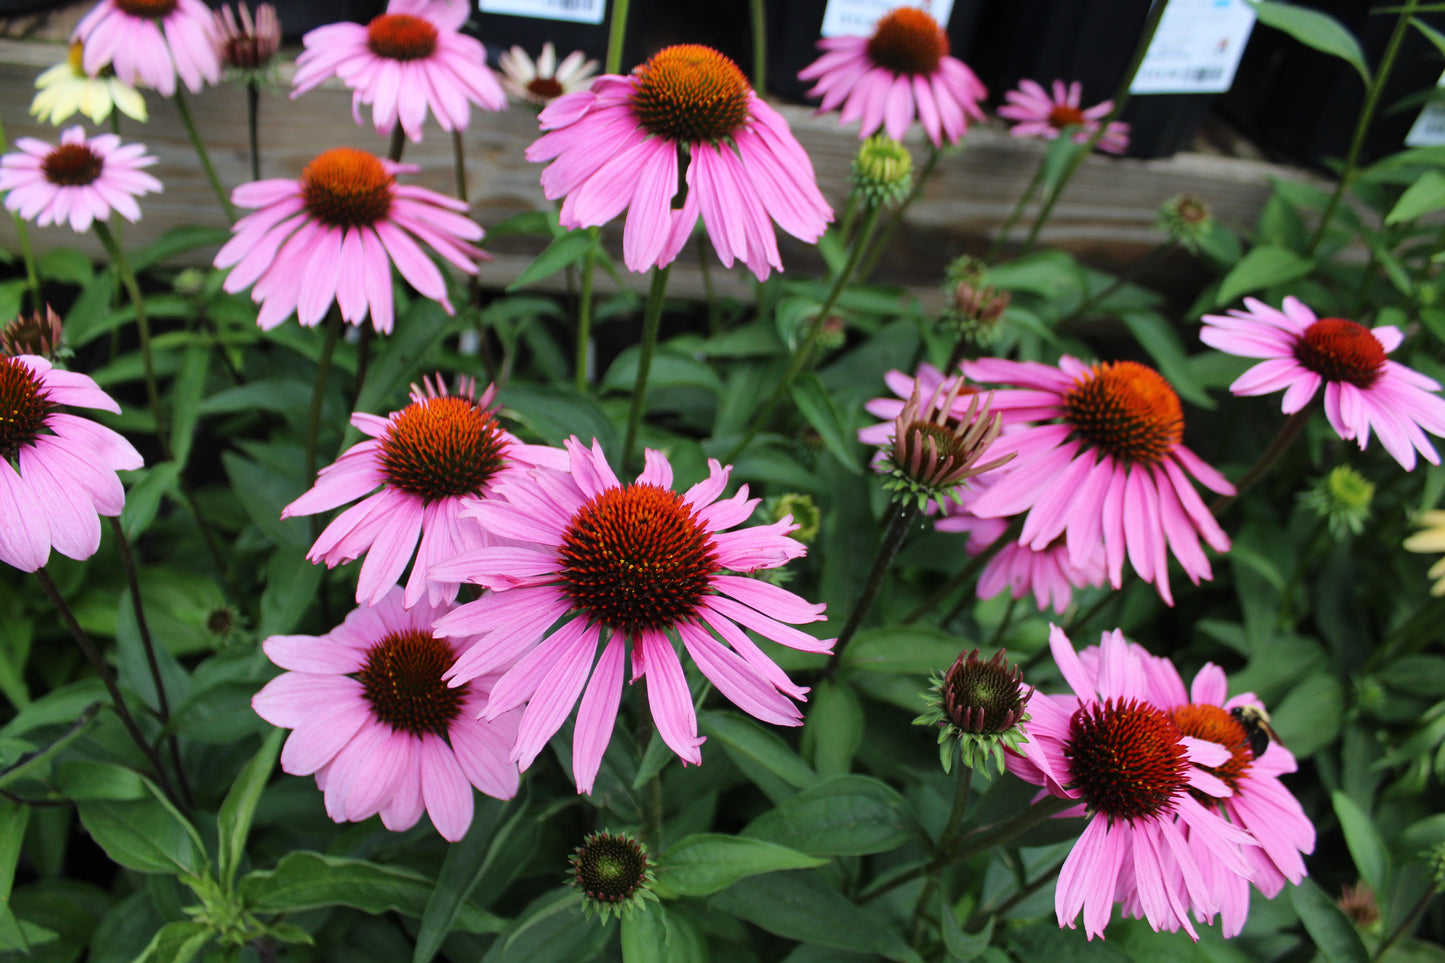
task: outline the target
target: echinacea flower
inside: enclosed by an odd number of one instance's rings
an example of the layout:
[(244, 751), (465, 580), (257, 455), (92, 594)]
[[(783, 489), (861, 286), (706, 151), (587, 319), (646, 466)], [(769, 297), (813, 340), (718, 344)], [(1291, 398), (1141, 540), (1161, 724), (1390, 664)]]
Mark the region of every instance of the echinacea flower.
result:
[(1256, 845), (1252, 836), (1220, 815), (1215, 800), (1233, 795), (1230, 786), (1208, 768), (1226, 766), (1233, 758), (1232, 749), (1208, 738), (1187, 735), (1167, 711), (1151, 703), (1148, 673), (1117, 631), (1104, 634), (1096, 672), (1086, 672), (1063, 631), (1051, 626), (1050, 648), (1074, 695), (1036, 695), (1029, 704), (1031, 720), (1023, 725), (1027, 738), (1006, 760), (1010, 771), (1054, 796), (1080, 803), (1061, 815), (1084, 815), (1089, 822), (1060, 869), (1054, 901), (1059, 925), (1072, 928), (1081, 910), (1087, 938), (1102, 936), (1116, 901), (1136, 906), (1155, 930), (1183, 928), (1197, 941), (1191, 913), (1210, 919), (1218, 912), (1218, 897), (1200, 869), (1199, 854), (1207, 854), (1211, 866), (1247, 879), (1254, 869), (1241, 850)]
[(141, 169), (157, 162), (157, 158), (146, 154), (144, 144), (123, 144), (115, 134), (103, 134), (87, 139), (81, 126), (75, 126), (63, 132), (58, 146), (25, 136), (16, 140), (17, 151), (0, 157), (0, 192), (8, 191), (4, 205), (22, 218), (42, 226), (67, 223), (78, 233), (85, 233), (95, 221), (106, 221), (113, 210), (134, 223), (141, 215), (134, 197), (163, 190), (159, 181)]
[(598, 61), (588, 59), (582, 51), (574, 51), (559, 63), (552, 43), (547, 41), (535, 63), (522, 47), (514, 46), (500, 54), (498, 60), (503, 88), (518, 99), (539, 106), (545, 106), (562, 95), (586, 89), (597, 74)]
[(253, 77), (266, 72), (271, 65), (282, 40), (281, 26), (275, 7), (269, 3), (259, 3), (254, 16), (243, 0), (237, 4), (239, 14), (227, 2), (215, 14), (215, 28), (220, 56), (224, 66)]
[(84, 44), (82, 65), (86, 74), (97, 77), (108, 64), (123, 83), (133, 86), (145, 84), (167, 97), (175, 95), (177, 76), (193, 94), (206, 83), (218, 83), (221, 73), (211, 10), (200, 0), (101, 0), (76, 26), (74, 38)]
[(1445, 437), (1445, 400), (1435, 393), (1442, 387), (1437, 381), (1386, 357), (1404, 341), (1402, 331), (1390, 324), (1369, 329), (1351, 320), (1319, 317), (1294, 297), (1286, 297), (1278, 311), (1253, 298), (1244, 299), (1246, 310), (1204, 316), (1200, 339), (1214, 348), (1238, 356), (1267, 359), (1247, 371), (1229, 387), (1235, 395), (1260, 395), (1283, 389), (1282, 411), (1287, 414), (1300, 412), (1324, 386), (1324, 410), (1331, 426), (1342, 439), (1355, 440), (1363, 451), (1373, 429), (1384, 447), (1407, 472), (1415, 467), (1417, 450), (1431, 465), (1441, 463), (1435, 449), (1424, 433)]
[(333, 464), (320, 471), (314, 487), (284, 508), (281, 518), (314, 514), (362, 498), (328, 525), (307, 554), (310, 561), (334, 567), (367, 554), (359, 575), (356, 599), (361, 604), (378, 604), (399, 578), (415, 552), (416, 559), (406, 585), (404, 604), (410, 608), (426, 593), (433, 606), (456, 597), (458, 581), (428, 581), (431, 566), (464, 551), (493, 543), (482, 526), (459, 517), (464, 498), (485, 498), (510, 474), (541, 465), (565, 467), (566, 457), (560, 450), (524, 444), (500, 427), (490, 407), (495, 389), (490, 386), (478, 399), (473, 381), (464, 381), (458, 394), (448, 394), (439, 379), (411, 389), (411, 404), (384, 417), (355, 412), (350, 423), (371, 438), (348, 449)]
[[(1085, 144), (1099, 128), (1100, 122), (1113, 111), (1113, 100), (1107, 100), (1088, 108), (1082, 108), (1082, 85), (1077, 80), (1067, 85), (1061, 80), (1052, 81), (1052, 94), (1032, 79), (1022, 79), (1018, 89), (1005, 93), (1006, 104), (998, 109), (998, 115), (1018, 122), (1009, 130), (1012, 137), (1038, 137), (1054, 141), (1062, 131), (1072, 128), (1074, 143)], [(1126, 122), (1110, 122), (1095, 147), (1109, 153), (1122, 154), (1128, 147), (1129, 126)]]
[(924, 698), (927, 709), (913, 724), (936, 727), (942, 768), (950, 773), (956, 756), (966, 766), (987, 772), (990, 760), (1001, 774), (1006, 766), (1006, 750), (1016, 750), (1024, 736), (1020, 724), (1028, 721), (1026, 707), (1036, 689), (1022, 686), (1023, 672), (1006, 658), (1002, 649), (986, 662), (979, 658), (979, 650), (973, 649), (961, 653), (946, 673), (933, 675), (929, 692)]
[[(1419, 553), (1436, 553), (1445, 552), (1445, 510), (1430, 510), (1422, 513), (1418, 520), (1421, 530), (1405, 539), (1403, 546), (1407, 551)], [(1427, 575), (1435, 581), (1430, 593), (1435, 596), (1445, 596), (1445, 556), (1433, 563)]]
[[(700, 216), (723, 265), (740, 260), (761, 280), (782, 267), (771, 220), (789, 234), (813, 244), (823, 233), (833, 214), (816, 185), (813, 166), (781, 115), (755, 95), (738, 66), (720, 53), (699, 44), (666, 47), (629, 76), (603, 75), (589, 89), (558, 98), (538, 115), (543, 135), (525, 150), (527, 161), (552, 161), (540, 176), (548, 200), (564, 199), (559, 220), (565, 228), (599, 226), (628, 210), (623, 238), (624, 262), (634, 273), (670, 264), (688, 239)], [(686, 181), (685, 197), (679, 209), (672, 208), (682, 174)]]
[(305, 49), (297, 59), (292, 99), (312, 90), (334, 75), (353, 91), (353, 114), (360, 125), (360, 106), (371, 105), (373, 123), (379, 134), (389, 134), (398, 122), (411, 142), (421, 142), (423, 124), (429, 110), (445, 131), (467, 130), (471, 103), (493, 112), (506, 109), (505, 93), (487, 64), (483, 44), (459, 31), (469, 14), (467, 0), (390, 0), (386, 12), (364, 25), (344, 21), (315, 28), (302, 37)]
[(941, 508), (951, 500), (956, 501), (968, 480), (1002, 466), (1016, 456), (1011, 454), (978, 464), (1000, 432), (1001, 416), (990, 412), (990, 399), (970, 389), (968, 407), (960, 416), (955, 410), (963, 390), (963, 379), (953, 379), (950, 388), (939, 387), (924, 400), (916, 380), (909, 399), (898, 416), (876, 468), (890, 476), (885, 484), (900, 502), (915, 501), (920, 509), (932, 501)]
[(572, 888), (582, 895), (584, 916), (597, 915), (604, 923), (611, 914), (622, 920), (645, 908), (645, 901), (658, 901), (654, 889), (656, 881), (646, 844), (625, 833), (595, 832), (588, 835), (569, 857), (569, 877)]
[(859, 430), (857, 436), (860, 443), (874, 447), (881, 447), (889, 444), (896, 432), (896, 422), (916, 389), (923, 397), (953, 396), (950, 410), (954, 418), (962, 417), (972, 403), (976, 390), (970, 386), (959, 386), (963, 379), (956, 373), (946, 378), (935, 365), (925, 362), (918, 367), (915, 377), (896, 369), (890, 370), (884, 376), (885, 384), (896, 397), (872, 399), (863, 406), (867, 412), (884, 420)]
[(47, 303), (43, 311), (19, 315), (0, 329), (0, 356), (35, 355), (52, 362), (58, 358), (68, 358), (72, 353), (66, 344), (61, 319)]
[(389, 334), (395, 321), (391, 265), (423, 296), (436, 301), (452, 314), (444, 276), (418, 243), (423, 242), (468, 275), (477, 273), (477, 261), (490, 258), (471, 243), (482, 239), (483, 229), (467, 216), (467, 204), (423, 187), (397, 184), (395, 173), (415, 173), (419, 167), (389, 162), (364, 151), (342, 147), (326, 151), (308, 164), (299, 180), (271, 179), (242, 184), (231, 193), (236, 206), (259, 209), (235, 222), (232, 239), (216, 254), (215, 267), (234, 267), (223, 286), (231, 294), (254, 284), (251, 296), (261, 307), (257, 321), (263, 329), (275, 328), (294, 312), (302, 326), (315, 326), (335, 301), (344, 320), (357, 325), (369, 315), (376, 331)]
[[(1253, 719), (1263, 712), (1253, 692), (1229, 697), (1225, 672), (1211, 662), (1199, 669), (1188, 689), (1170, 659), (1154, 656), (1135, 642), (1126, 645), (1146, 677), (1146, 699), (1169, 714), (1185, 737), (1214, 743), (1230, 750), (1229, 759), (1203, 767), (1232, 790), (1216, 802), (1209, 795), (1193, 789), (1194, 798), (1206, 806), (1217, 805), (1233, 825), (1247, 831), (1257, 843), (1240, 851), (1253, 871), (1244, 878), (1218, 862), (1212, 848), (1190, 845), (1210, 892), (1217, 895), (1223, 936), (1230, 938), (1241, 932), (1248, 913), (1250, 882), (1268, 898), (1277, 896), (1286, 881), (1297, 885), (1308, 874), (1302, 856), (1313, 851), (1317, 833), (1299, 803), (1278, 777), (1298, 770), (1294, 756)], [(1090, 645), (1064, 670), (1067, 677), (1096, 683), (1104, 670), (1104, 649)], [(1106, 637), (1106, 646), (1119, 640)], [(1195, 918), (1205, 923), (1205, 914)]]
[(673, 639), (680, 641), (704, 676), (741, 709), (773, 725), (799, 725), (803, 719), (792, 701), (806, 695), (743, 631), (744, 627), (783, 645), (809, 652), (829, 652), (833, 640), (820, 640), (788, 625), (821, 620), (824, 608), (776, 586), (738, 574), (779, 567), (806, 550), (786, 534), (794, 528), (789, 517), (771, 525), (727, 532), (750, 517), (757, 503), (743, 487), (733, 498), (720, 499), (730, 472), (712, 459), (708, 477), (680, 494), (674, 490), (672, 468), (661, 452), (646, 450), (646, 467), (633, 484), (620, 483), (596, 442), (590, 450), (574, 437), (565, 443), (571, 464), (566, 472), (539, 470), (499, 482), (492, 498), (474, 502), (463, 512), (514, 545), (478, 549), (433, 567), (433, 578), (467, 581), (493, 590), (438, 620), (436, 631), (443, 636), (479, 636), (447, 673), (454, 684), (502, 671), (483, 714), (487, 719), (527, 703), (513, 757), (525, 771), (581, 698), (573, 743), (573, 774), (580, 793), (590, 793), (618, 713), (626, 655), (631, 654), (633, 681), (645, 676), (647, 700), (660, 737), (686, 763), (701, 763), (694, 708)]
[(266, 656), (285, 671), (252, 697), (253, 711), (272, 725), (293, 730), (280, 753), (282, 770), (293, 775), (314, 775), (330, 817), (337, 822), (360, 821), (379, 814), (385, 827), (396, 832), (412, 827), (425, 811), (442, 837), (454, 843), (465, 834), (473, 818), (473, 787), (499, 800), (513, 797), (519, 785), (519, 771), (507, 758), (519, 722), (516, 710), (481, 722), (476, 715), (488, 697), (489, 678), (450, 687), (441, 677), (466, 639), (450, 641), (432, 635), (433, 621), (450, 607), (424, 603), (405, 609), (400, 588), (395, 587), (374, 606), (360, 606), (324, 636), (273, 636), (262, 642)]
[(893, 140), (902, 140), (916, 115), (934, 147), (958, 143), (966, 131), (969, 118), (981, 120), (984, 115), (980, 103), (988, 92), (970, 68), (949, 53), (949, 39), (936, 20), (924, 10), (906, 6), (895, 8), (878, 20), (871, 36), (839, 36), (819, 39), (816, 46), (825, 53), (797, 75), (803, 80), (817, 81), (807, 96), (822, 98), (818, 111), (826, 112), (841, 106), (840, 123), (860, 122), (860, 138), (866, 138), (882, 127)]
[(103, 69), (99, 75), (92, 77), (83, 70), (83, 44), (78, 41), (71, 43), (67, 60), (42, 72), (35, 80), (37, 91), (30, 107), (30, 114), (57, 127), (78, 111), (97, 125), (104, 123), (114, 109), (142, 123), (149, 119), (144, 97), (133, 87), (119, 80), (109, 68)]
[(140, 468), (143, 460), (133, 446), (115, 431), (63, 410), (63, 406), (97, 408), (119, 414), (121, 408), (87, 375), (53, 368), (49, 361), (35, 355), (0, 356), (0, 561), (30, 573), (47, 563), (52, 548), (66, 557), (83, 560), (96, 553), (102, 535), (98, 515), (118, 516), (124, 507), (124, 489), (115, 472)]
[(1211, 566), (1199, 543), (1201, 538), (1217, 551), (1227, 551), (1231, 543), (1193, 487), (1189, 475), (1214, 492), (1233, 495), (1235, 487), (1182, 443), (1184, 424), (1181, 404), (1171, 385), (1153, 369), (1132, 361), (1087, 364), (1065, 355), (1058, 366), (987, 358), (963, 363), (963, 372), (974, 381), (1008, 385), (1015, 389), (995, 392), (994, 408), (1003, 415), (1005, 431), (992, 447), (994, 456), (1019, 452), (1002, 479), (973, 504), (972, 512), (981, 517), (1005, 517), (1027, 511), (1019, 542), (1041, 551), (1063, 535), (1071, 563), (1082, 568), (1102, 540), (1110, 585), (1120, 588), (1125, 557), (1141, 578), (1155, 584), (1166, 603), (1173, 604), (1168, 577), (1169, 556), (1177, 558), (1191, 582), (1212, 578)]

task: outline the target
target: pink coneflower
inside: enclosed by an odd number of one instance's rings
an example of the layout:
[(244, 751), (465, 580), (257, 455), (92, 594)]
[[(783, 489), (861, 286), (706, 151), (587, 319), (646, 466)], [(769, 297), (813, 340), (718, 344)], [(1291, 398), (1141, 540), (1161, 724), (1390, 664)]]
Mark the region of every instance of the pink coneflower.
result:
[[(976, 587), (976, 596), (981, 599), (991, 598), (1007, 588), (1015, 600), (1032, 594), (1040, 611), (1050, 608), (1060, 615), (1069, 608), (1074, 590), (1103, 585), (1107, 574), (1103, 546), (1095, 544), (1081, 566), (1071, 561), (1067, 546), (1061, 538), (1041, 549), (1036, 549), (1026, 544), (1010, 543), (999, 548), (980, 572)], [(943, 516), (934, 524), (938, 531), (966, 533), (965, 551), (972, 557), (988, 550), (1008, 529), (1010, 523), (1000, 518), (983, 518), (973, 514), (972, 507), (985, 492), (1008, 477), (1006, 471), (978, 477), (962, 492), (958, 503), (945, 506)]]
[(345, 320), (357, 325), (369, 314), (377, 332), (390, 333), (394, 318), (391, 264), (422, 295), (438, 302), (451, 314), (444, 277), (416, 241), (423, 242), (465, 273), (476, 274), (478, 261), (490, 258), (471, 243), (484, 237), (482, 228), (466, 216), (467, 204), (423, 187), (396, 184), (395, 173), (416, 173), (417, 166), (397, 164), (345, 146), (324, 152), (307, 165), (299, 180), (273, 179), (242, 184), (231, 193), (236, 206), (260, 209), (241, 218), (233, 227), (233, 237), (218, 253), (214, 262), (219, 269), (234, 266), (223, 287), (232, 294), (254, 283), (251, 299), (261, 305), (257, 323), (264, 329), (275, 328), (294, 312), (302, 326), (315, 326), (335, 300)]
[[(898, 398), (874, 398), (864, 405), (867, 412), (884, 420), (858, 430), (858, 440), (865, 445), (882, 446), (889, 443), (896, 431), (895, 422), (916, 390), (924, 397), (947, 396), (961, 379), (956, 373), (946, 378), (934, 365), (925, 362), (920, 365), (914, 377), (896, 369), (890, 370), (884, 376), (885, 384)], [(966, 414), (977, 390), (969, 386), (958, 387), (958, 394), (951, 407), (954, 418), (961, 418)]]
[[(787, 233), (811, 243), (820, 238), (833, 214), (816, 186), (813, 166), (781, 116), (754, 94), (738, 66), (718, 52), (699, 44), (665, 47), (629, 76), (603, 75), (588, 90), (559, 97), (538, 115), (545, 134), (525, 150), (527, 161), (553, 161), (540, 175), (547, 199), (566, 198), (559, 215), (564, 228), (598, 226), (629, 210), (623, 239), (625, 264), (635, 273), (670, 264), (689, 237), (700, 215), (723, 265), (740, 260), (761, 280), (782, 267), (770, 218)], [(680, 209), (672, 209), (684, 166), (687, 193)]]
[(163, 190), (160, 182), (140, 169), (156, 163), (158, 158), (146, 154), (144, 144), (122, 144), (118, 136), (106, 133), (87, 140), (81, 126), (75, 126), (63, 132), (58, 146), (25, 136), (16, 140), (17, 151), (0, 157), (0, 192), (8, 191), (4, 206), (40, 226), (69, 223), (74, 231), (84, 234), (95, 220), (107, 220), (113, 210), (134, 223), (141, 215), (134, 197)]
[(493, 112), (506, 109), (506, 97), (496, 77), (487, 66), (483, 44), (459, 31), (469, 13), (466, 0), (391, 0), (385, 13), (365, 25), (343, 22), (319, 27), (305, 34), (293, 82), (293, 100), (335, 75), (353, 91), (353, 112), (359, 125), (361, 104), (372, 105), (373, 124), (380, 134), (389, 134), (398, 121), (412, 143), (422, 141), (422, 127), (429, 108), (445, 131), (467, 129), (471, 103)]
[(1253, 298), (1244, 299), (1247, 310), (1204, 316), (1200, 339), (1216, 349), (1239, 356), (1268, 359), (1247, 371), (1230, 386), (1235, 395), (1260, 395), (1284, 389), (1282, 410), (1290, 415), (1303, 409), (1324, 384), (1324, 408), (1330, 424), (1343, 440), (1356, 440), (1364, 450), (1373, 428), (1384, 447), (1407, 471), (1415, 467), (1417, 450), (1430, 464), (1440, 464), (1439, 456), (1424, 432), (1445, 437), (1445, 401), (1435, 394), (1442, 386), (1433, 379), (1386, 357), (1402, 343), (1403, 335), (1394, 325), (1384, 325), (1369, 329), (1353, 321), (1336, 318), (1317, 319), (1312, 311), (1293, 297), (1286, 297), (1279, 311)]
[(1252, 837), (1220, 816), (1213, 800), (1232, 795), (1231, 786), (1205, 768), (1226, 766), (1233, 756), (1230, 747), (1185, 733), (1168, 713), (1149, 702), (1149, 676), (1118, 631), (1104, 634), (1097, 672), (1085, 672), (1066, 635), (1051, 626), (1050, 647), (1074, 695), (1035, 696), (1029, 707), (1032, 719), (1023, 725), (1028, 740), (1006, 758), (1009, 770), (1049, 794), (1081, 803), (1062, 815), (1087, 815), (1089, 822), (1060, 870), (1055, 901), (1059, 925), (1072, 927), (1081, 909), (1087, 937), (1102, 936), (1116, 901), (1136, 906), (1156, 930), (1183, 928), (1197, 940), (1190, 911), (1211, 919), (1218, 910), (1217, 894), (1208, 887), (1196, 854), (1207, 853), (1214, 865), (1246, 879), (1252, 871), (1240, 848), (1256, 845)]
[(1163, 377), (1143, 364), (1127, 361), (1088, 365), (1065, 355), (1057, 368), (1039, 363), (986, 359), (963, 363), (964, 374), (977, 381), (1006, 384), (1022, 390), (996, 392), (995, 407), (1004, 417), (1005, 433), (993, 444), (993, 455), (1019, 452), (1001, 480), (973, 504), (974, 515), (997, 518), (1028, 511), (1019, 541), (1041, 551), (1063, 535), (1072, 564), (1083, 567), (1102, 539), (1111, 585), (1121, 588), (1125, 556), (1140, 577), (1155, 584), (1166, 603), (1173, 604), (1167, 573), (1170, 553), (1177, 559), (1192, 582), (1213, 577), (1210, 565), (1199, 543), (1200, 536), (1217, 551), (1227, 551), (1230, 542), (1190, 483), (1189, 475), (1216, 493), (1233, 494), (1233, 485), (1182, 444), (1183, 416), (1178, 396)]
[(361, 501), (336, 518), (320, 535), (308, 554), (309, 560), (333, 567), (368, 554), (360, 570), (356, 599), (361, 604), (378, 604), (400, 577), (415, 550), (416, 560), (406, 586), (404, 604), (410, 608), (425, 592), (433, 606), (455, 598), (459, 582), (428, 581), (430, 567), (459, 553), (493, 543), (482, 526), (460, 517), (463, 498), (488, 496), (507, 475), (541, 465), (565, 469), (567, 457), (558, 449), (526, 445), (501, 428), (489, 407), (496, 389), (490, 387), (477, 399), (474, 382), (464, 380), (460, 393), (448, 395), (439, 378), (421, 388), (413, 384), (410, 405), (385, 417), (355, 412), (350, 423), (371, 438), (343, 452), (336, 462), (320, 471), (315, 486), (283, 509), (282, 518), (325, 512), (361, 497)]
[(882, 127), (893, 140), (902, 140), (916, 114), (934, 147), (956, 144), (966, 131), (969, 117), (980, 120), (985, 116), (979, 102), (987, 96), (986, 88), (963, 62), (949, 55), (948, 36), (930, 13), (911, 7), (898, 7), (879, 19), (870, 37), (842, 36), (820, 39), (816, 45), (826, 53), (798, 74), (801, 80), (817, 80), (807, 96), (821, 98), (820, 113), (841, 106), (840, 123), (861, 120), (860, 140)]
[(545, 106), (562, 95), (583, 90), (589, 87), (598, 70), (598, 61), (588, 59), (581, 50), (573, 51), (559, 63), (552, 43), (547, 41), (535, 62), (520, 46), (514, 46), (499, 55), (499, 66), (502, 72), (501, 83), (506, 90), (515, 97), (538, 106)]
[(272, 725), (293, 730), (279, 757), (284, 771), (293, 775), (315, 775), (330, 817), (337, 822), (360, 821), (378, 813), (387, 829), (400, 832), (413, 826), (425, 810), (441, 836), (453, 842), (465, 835), (473, 815), (472, 786), (493, 798), (511, 799), (519, 786), (519, 770), (506, 758), (517, 730), (519, 712), (498, 713), (483, 723), (476, 716), (488, 697), (489, 678), (449, 687), (442, 674), (468, 640), (450, 641), (432, 636), (432, 624), (450, 605), (403, 607), (400, 587), (393, 587), (375, 606), (355, 608), (342, 623), (323, 636), (272, 636), (262, 643), (267, 657), (287, 671), (270, 682), (251, 699), (254, 711)]
[(175, 95), (177, 75), (191, 92), (198, 92), (205, 83), (219, 83), (221, 68), (211, 12), (201, 0), (101, 0), (76, 26), (74, 38), (84, 44), (83, 67), (86, 73), (95, 77), (109, 64), (122, 82), (133, 86), (144, 84), (169, 97)]
[[(998, 109), (998, 115), (1018, 122), (1010, 130), (1011, 135), (1017, 137), (1041, 137), (1048, 140), (1056, 139), (1064, 129), (1075, 128), (1073, 140), (1080, 145), (1086, 143), (1113, 109), (1112, 99), (1085, 109), (1081, 108), (1082, 86), (1078, 80), (1067, 85), (1059, 79), (1052, 82), (1052, 96), (1038, 83), (1029, 79), (1022, 79), (1018, 89), (1005, 93), (1006, 104)], [(1129, 126), (1126, 122), (1111, 121), (1095, 147), (1102, 151), (1121, 154), (1128, 148)]]
[(118, 516), (124, 505), (124, 490), (115, 471), (141, 468), (142, 457), (121, 435), (94, 422), (62, 411), (61, 406), (99, 408), (118, 414), (121, 408), (86, 375), (53, 368), (50, 362), (36, 355), (0, 356), (0, 561), (31, 573), (47, 563), (51, 548), (72, 559), (83, 560), (94, 554), (102, 537), (98, 515)]
[[(1230, 751), (1228, 760), (1204, 768), (1225, 783), (1232, 792), (1217, 802), (1232, 823), (1249, 832), (1257, 843), (1241, 850), (1253, 873), (1243, 878), (1218, 862), (1209, 848), (1190, 845), (1211, 892), (1217, 894), (1223, 934), (1227, 939), (1240, 933), (1247, 916), (1251, 881), (1268, 899), (1278, 895), (1286, 880), (1297, 885), (1307, 873), (1302, 854), (1313, 852), (1316, 832), (1299, 803), (1278, 778), (1297, 769), (1295, 757), (1256, 719), (1266, 718), (1253, 692), (1229, 698), (1224, 670), (1210, 662), (1200, 669), (1188, 690), (1171, 660), (1154, 656), (1135, 642), (1126, 646), (1146, 676), (1146, 700), (1169, 714), (1185, 736), (1221, 745)], [(1101, 647), (1092, 646), (1083, 650), (1065, 672), (1096, 683), (1103, 670), (1104, 656)], [(1195, 798), (1207, 806), (1216, 804), (1207, 795), (1194, 791)], [(1203, 923), (1207, 915), (1196, 916)]]
[[(571, 468), (503, 480), (489, 500), (472, 503), (465, 512), (495, 534), (527, 544), (479, 549), (432, 568), (434, 578), (462, 580), (494, 590), (437, 621), (439, 635), (479, 635), (447, 674), (454, 684), (504, 670), (483, 713), (490, 719), (529, 700), (512, 758), (525, 770), (562, 724), (581, 694), (573, 746), (573, 773), (579, 791), (589, 794), (613, 729), (621, 694), (625, 656), (631, 652), (633, 680), (645, 676), (647, 696), (659, 736), (687, 763), (701, 763), (694, 709), (672, 638), (679, 639), (703, 674), (731, 701), (756, 718), (778, 725), (800, 725), (801, 715), (789, 697), (802, 700), (808, 690), (797, 686), (747, 636), (743, 628), (802, 651), (828, 652), (832, 644), (787, 625), (821, 620), (824, 608), (766, 582), (736, 574), (777, 567), (805, 553), (804, 545), (786, 536), (794, 527), (790, 515), (773, 524), (729, 533), (750, 516), (757, 502), (742, 488), (733, 498), (719, 500), (730, 472), (711, 460), (708, 477), (681, 494), (674, 491), (671, 465), (660, 452), (646, 450), (646, 468), (632, 485), (620, 483), (595, 442), (590, 451), (574, 437), (566, 443)], [(600, 641), (603, 650), (594, 670), (592, 663)]]

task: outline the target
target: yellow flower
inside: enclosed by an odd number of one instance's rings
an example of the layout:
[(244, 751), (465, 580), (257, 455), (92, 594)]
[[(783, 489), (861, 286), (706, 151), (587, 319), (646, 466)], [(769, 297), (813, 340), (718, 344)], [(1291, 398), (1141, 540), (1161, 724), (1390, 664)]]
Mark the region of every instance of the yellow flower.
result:
[(144, 99), (138, 91), (117, 79), (107, 68), (101, 76), (89, 77), (82, 68), (82, 44), (76, 42), (71, 44), (68, 60), (46, 70), (36, 80), (37, 93), (30, 108), (31, 115), (58, 126), (79, 111), (97, 125), (103, 124), (114, 108), (139, 122), (145, 122), (148, 116)]
[[(1423, 530), (1405, 539), (1404, 548), (1410, 552), (1427, 553), (1445, 552), (1445, 511), (1439, 510), (1425, 511), (1418, 520)], [(1431, 590), (1433, 596), (1445, 596), (1445, 558), (1442, 558), (1431, 567), (1428, 573), (1429, 577), (1436, 580)]]

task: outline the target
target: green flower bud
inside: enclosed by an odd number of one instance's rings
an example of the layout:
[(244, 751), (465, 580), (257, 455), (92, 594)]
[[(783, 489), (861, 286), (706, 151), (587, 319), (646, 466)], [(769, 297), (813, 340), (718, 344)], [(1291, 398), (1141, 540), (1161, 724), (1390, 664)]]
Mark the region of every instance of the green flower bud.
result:
[(874, 207), (893, 206), (902, 202), (911, 193), (913, 182), (913, 165), (911, 156), (906, 147), (883, 134), (875, 134), (861, 144), (851, 166), (851, 180), (854, 190), (867, 206)]

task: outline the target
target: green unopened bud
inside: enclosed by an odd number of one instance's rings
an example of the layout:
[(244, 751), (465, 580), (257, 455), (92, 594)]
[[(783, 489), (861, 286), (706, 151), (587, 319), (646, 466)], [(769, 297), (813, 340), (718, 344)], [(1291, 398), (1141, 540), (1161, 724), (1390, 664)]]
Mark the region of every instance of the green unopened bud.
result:
[(1212, 229), (1212, 215), (1206, 203), (1198, 195), (1186, 193), (1171, 198), (1162, 204), (1158, 212), (1158, 227), (1169, 235), (1170, 239), (1191, 251), (1196, 251), (1203, 237)]
[(1369, 516), (1375, 486), (1349, 466), (1336, 466), (1327, 476), (1315, 479), (1312, 488), (1299, 496), (1301, 503), (1312, 509), (1321, 517), (1327, 519), (1330, 531), (1337, 539), (1347, 534), (1360, 534)]
[(54, 361), (69, 358), (72, 353), (64, 343), (62, 325), (59, 317), (48, 304), (43, 311), (17, 317), (0, 330), (0, 356), (35, 355)]
[(1018, 724), (1029, 719), (1025, 709), (1035, 689), (1022, 686), (1022, 672), (1006, 658), (1002, 649), (986, 662), (980, 659), (978, 649), (963, 652), (945, 674), (933, 676), (931, 689), (923, 697), (929, 710), (914, 720), (915, 724), (937, 727), (942, 767), (951, 772), (955, 754), (970, 768), (981, 768), (992, 758), (1001, 774), (1004, 768), (1004, 750), (1015, 748), (1025, 738)]
[(584, 914), (599, 914), (605, 922), (610, 914), (622, 918), (637, 910), (643, 900), (658, 900), (652, 890), (656, 883), (646, 846), (626, 833), (600, 832), (589, 834), (570, 857), (569, 881), (582, 894)]
[(1437, 843), (1432, 849), (1421, 854), (1427, 860), (1427, 872), (1431, 875), (1436, 891), (1445, 891), (1445, 843)]
[(196, 297), (204, 291), (207, 278), (206, 272), (193, 268), (186, 268), (178, 273), (172, 282), (174, 290), (179, 294), (185, 297)]
[(785, 493), (765, 499), (762, 508), (769, 524), (777, 522), (789, 516), (797, 527), (789, 536), (805, 544), (811, 543), (819, 534), (821, 519), (821, 512), (810, 495), (799, 493)]
[(913, 189), (913, 159), (905, 146), (884, 135), (878, 134), (863, 141), (851, 165), (851, 181), (854, 189), (866, 205), (873, 207), (892, 206), (901, 203)]

